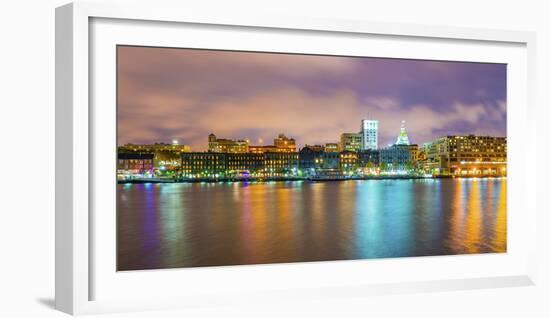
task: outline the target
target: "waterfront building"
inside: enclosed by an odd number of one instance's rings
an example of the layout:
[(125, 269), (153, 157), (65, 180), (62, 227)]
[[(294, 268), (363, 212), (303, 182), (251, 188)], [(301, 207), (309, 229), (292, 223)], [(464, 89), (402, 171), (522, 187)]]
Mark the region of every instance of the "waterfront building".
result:
[(298, 166), (299, 162), (299, 156), (297, 152), (276, 152), (272, 153), (264, 153), (265, 166), (264, 170), (267, 175), (272, 176), (282, 176), (293, 175), (297, 173)]
[(418, 153), (418, 145), (415, 144), (411, 145), (405, 127), (405, 121), (402, 121), (400, 131), (397, 138), (396, 143), (386, 148), (380, 150), (379, 155), (379, 163), (382, 171), (393, 172), (402, 172), (406, 171), (408, 172), (415, 168), (416, 157)]
[(358, 166), (362, 168), (371, 167), (377, 167), (380, 163), (380, 150), (376, 150), (368, 149), (369, 150), (364, 150), (357, 153)]
[(343, 151), (339, 153), (339, 169), (343, 171), (344, 172), (349, 172), (347, 173), (354, 172), (357, 168), (358, 160), (358, 156), (356, 151)]
[(315, 174), (315, 170), (319, 168), (323, 162), (324, 152), (321, 148), (313, 146), (307, 146), (307, 145), (301, 149), (298, 153), (299, 159), (299, 169), (307, 175), (311, 175)]
[(378, 120), (373, 120), (363, 119), (361, 125), (362, 145), (361, 150), (378, 150)]
[(299, 155), (299, 167), (304, 171), (309, 169), (310, 173), (312, 169), (316, 171), (322, 169), (329, 170), (340, 169), (341, 152), (329, 151), (317, 151), (309, 147), (305, 147), (300, 150)]
[(118, 153), (117, 158), (117, 175), (121, 176), (126, 175), (141, 175), (146, 174), (153, 175), (153, 166), (154, 154), (148, 153), (139, 153), (135, 152), (133, 153)]
[[(314, 165), (313, 172), (310, 167), (310, 172), (309, 177), (311, 177), (315, 180), (338, 179), (341, 179), (345, 177), (343, 169), (341, 169), (340, 163), (341, 153), (334, 151), (324, 151), (316, 154), (314, 160)], [(348, 158), (351, 164), (351, 158)], [(345, 152), (348, 153), (355, 153), (353, 152)]]
[(368, 150), (363, 150), (357, 153), (357, 166), (360, 172), (364, 175), (370, 175), (379, 173), (380, 156), (380, 150), (366, 149)]
[(118, 147), (118, 153), (146, 153), (154, 155), (153, 166), (157, 169), (177, 170), (181, 164), (181, 153), (190, 152), (190, 146), (188, 145), (180, 144), (176, 139), (171, 144), (167, 143), (141, 144), (135, 144), (129, 143), (122, 146)]
[(324, 148), (325, 152), (339, 152), (340, 150), (340, 144), (336, 143), (326, 143)]
[(437, 156), (438, 151), (438, 147), (434, 146), (434, 142), (428, 142), (423, 144), (419, 151), (418, 157), (417, 159), (417, 163), (420, 169), (427, 173), (432, 173), (439, 172), (440, 166), (440, 162)]
[(363, 138), (361, 133), (342, 133), (340, 137), (340, 150), (343, 151), (352, 151), (356, 152), (362, 149), (362, 140)]
[(415, 157), (415, 161), (419, 163), (422, 163), (426, 161), (427, 157), (427, 150), (429, 143), (424, 143), (422, 147), (418, 147)]
[(181, 171), (183, 176), (200, 178), (201, 177), (224, 176), (227, 169), (226, 160), (227, 154), (223, 153), (201, 152), (193, 152), (189, 153), (181, 153)]
[(506, 137), (476, 136), (477, 135), (458, 136), (454, 135), (439, 138), (425, 146), (426, 157), (426, 161), (424, 165), (424, 169), (430, 169), (432, 173), (439, 175), (470, 176), (506, 176), (507, 144)]
[(340, 152), (329, 152), (325, 151), (322, 157), (319, 162), (319, 164), (320, 168), (325, 169), (338, 169), (340, 166)]
[(403, 171), (412, 169), (413, 165), (413, 158), (410, 145), (402, 145), (395, 144), (388, 147), (380, 150), (380, 164), (381, 170), (394, 172), (399, 171)]
[(181, 172), (184, 177), (201, 178), (224, 177), (258, 177), (266, 175), (269, 176), (290, 176), (298, 174), (299, 160), (298, 152), (239, 153), (193, 152), (195, 153), (183, 153), (181, 161)]
[(230, 175), (239, 176), (245, 174), (257, 174), (264, 170), (264, 154), (258, 153), (227, 153), (226, 156), (226, 172)]
[(246, 140), (221, 139), (219, 139), (213, 134), (208, 135), (208, 152), (217, 153), (245, 153), (249, 151), (249, 142)]
[(420, 167), (419, 162), (420, 149), (418, 145), (416, 144), (412, 144), (408, 145), (410, 153), (412, 166), (415, 169)]
[(397, 138), (396, 145), (410, 145), (410, 141), (409, 140), (408, 135), (405, 128), (405, 123), (404, 119), (401, 123), (400, 133), (399, 134)]

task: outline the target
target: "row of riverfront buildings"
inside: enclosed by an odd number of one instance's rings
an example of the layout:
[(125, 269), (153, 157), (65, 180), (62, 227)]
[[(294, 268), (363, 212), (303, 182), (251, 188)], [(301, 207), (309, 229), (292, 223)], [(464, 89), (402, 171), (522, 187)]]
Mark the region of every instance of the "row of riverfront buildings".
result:
[(170, 175), (188, 179), (251, 177), (290, 177), (343, 176), (357, 177), (384, 174), (428, 174), (436, 176), (506, 176), (506, 137), (480, 136), (473, 135), (457, 136), (444, 136), (420, 146), (411, 143), (403, 121), (395, 143), (385, 148), (378, 148), (378, 120), (362, 120), (360, 133), (342, 133), (339, 142), (320, 145), (306, 145), (299, 150), (294, 139), (281, 134), (274, 139), (272, 145), (251, 145), (248, 140), (223, 139), (212, 134), (208, 135), (208, 152), (192, 152), (189, 146), (174, 141), (170, 144), (160, 143), (149, 145), (127, 144), (118, 148), (118, 177)]

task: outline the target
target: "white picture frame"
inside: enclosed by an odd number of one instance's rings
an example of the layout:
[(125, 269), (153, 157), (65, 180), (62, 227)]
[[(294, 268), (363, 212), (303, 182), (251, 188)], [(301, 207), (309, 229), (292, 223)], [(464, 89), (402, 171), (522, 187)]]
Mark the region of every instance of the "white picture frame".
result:
[[(114, 1), (108, 4), (74, 3), (56, 9), (56, 276), (56, 309), (72, 314), (78, 314), (204, 305), (211, 303), (239, 303), (242, 295), (248, 301), (316, 299), (400, 293), (416, 291), (436, 291), (532, 285), (536, 280), (536, 251), (532, 249), (536, 232), (535, 179), (534, 167), (524, 164), (522, 156), (536, 158), (535, 109), (534, 98), (535, 76), (535, 34), (528, 32), (489, 30), (376, 22), (307, 19), (284, 16), (217, 16), (210, 13), (190, 12), (181, 6), (152, 8), (142, 5), (120, 6)], [(113, 279), (98, 268), (96, 261), (105, 257), (96, 253), (99, 244), (109, 244), (93, 238), (94, 229), (102, 223), (89, 212), (97, 205), (105, 202), (95, 202), (90, 194), (97, 188), (98, 179), (93, 168), (98, 158), (97, 142), (106, 136), (100, 136), (94, 129), (94, 116), (99, 116), (91, 106), (97, 100), (108, 96), (96, 96), (90, 93), (96, 85), (91, 75), (97, 73), (92, 64), (93, 54), (98, 54), (90, 44), (102, 35), (110, 46), (118, 39), (114, 36), (109, 39), (100, 29), (94, 29), (93, 22), (112, 18), (127, 24), (120, 29), (128, 28), (127, 22), (145, 23), (166, 23), (213, 27), (219, 29), (233, 27), (252, 28), (257, 31), (319, 32), (318, 37), (333, 35), (397, 37), (407, 39), (422, 39), (436, 43), (448, 41), (459, 47), (479, 43), (494, 44), (495, 48), (488, 55), (496, 54), (500, 45), (515, 47), (518, 54), (512, 58), (518, 66), (512, 74), (514, 108), (508, 116), (509, 162), (510, 193), (517, 194), (508, 206), (509, 211), (521, 211), (523, 215), (509, 213), (508, 221), (521, 224), (512, 241), (518, 242), (517, 252), (480, 257), (475, 255), (443, 259), (383, 260), (368, 265), (373, 269), (379, 267), (399, 269), (406, 265), (415, 268), (427, 267), (430, 275), (410, 277), (403, 273), (391, 279), (375, 279), (362, 272), (363, 263), (356, 261), (331, 262), (331, 264), (316, 264), (252, 266), (194, 270), (193, 276), (216, 275), (218, 284), (224, 284), (223, 288), (216, 289), (216, 282), (202, 285), (199, 278), (192, 282), (200, 292), (188, 291), (169, 298), (162, 294), (140, 298), (135, 294), (118, 299), (115, 294), (135, 289), (136, 282), (152, 289), (154, 283), (161, 284), (184, 272), (175, 270), (165, 270), (139, 277), (113, 271), (112, 275), (124, 275), (122, 281)], [(243, 275), (250, 275), (251, 280), (262, 281), (265, 285), (261, 292), (252, 284), (240, 288), (234, 287)], [(354, 285), (351, 275), (332, 280), (325, 277), (332, 271), (345, 271), (365, 276)], [(452, 275), (439, 269), (454, 262), (465, 268), (473, 268), (468, 273)], [(304, 277), (288, 284), (265, 278), (282, 272), (291, 277)], [(157, 33), (157, 40), (164, 39), (170, 41), (170, 30), (173, 26), (167, 25), (165, 31)], [(105, 298), (98, 294), (107, 289), (114, 293)], [(96, 288), (95, 280), (102, 280), (103, 288)], [(496, 264), (505, 264), (499, 269), (489, 269)], [(128, 284), (123, 289), (113, 284)], [(143, 42), (152, 44), (143, 34)], [(206, 287), (213, 289), (212, 293), (206, 292)], [(318, 275), (308, 277), (307, 272)], [(474, 267), (482, 268), (475, 272)]]

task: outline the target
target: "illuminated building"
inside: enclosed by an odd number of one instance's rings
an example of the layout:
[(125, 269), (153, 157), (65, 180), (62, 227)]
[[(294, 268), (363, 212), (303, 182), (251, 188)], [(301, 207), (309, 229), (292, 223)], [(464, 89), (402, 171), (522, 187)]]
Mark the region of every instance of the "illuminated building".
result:
[(153, 164), (155, 168), (165, 168), (169, 170), (176, 169), (180, 166), (181, 162), (180, 163), (181, 158), (180, 153), (190, 152), (190, 146), (181, 144), (175, 139), (171, 144), (165, 143), (143, 144), (133, 144), (129, 143), (122, 146), (118, 147), (118, 153), (148, 153), (154, 155), (154, 159)]
[(361, 126), (362, 143), (361, 150), (378, 150), (378, 120), (370, 120), (364, 119)]
[(271, 152), (296, 152), (296, 144), (294, 139), (286, 137), (284, 134), (279, 134), (277, 138), (274, 139), (274, 145), (252, 146), (248, 146), (248, 152), (255, 153), (259, 153), (261, 154)]
[(129, 143), (122, 146), (118, 148), (120, 152), (128, 152), (149, 153), (153, 153), (161, 151), (182, 153), (183, 152), (190, 152), (190, 146), (181, 144), (180, 145), (178, 141), (174, 140), (171, 144), (166, 143), (142, 144), (135, 144)]
[(312, 151), (310, 148), (304, 148), (300, 151), (300, 168), (303, 169), (307, 168), (311, 169), (312, 168), (316, 170), (323, 169), (340, 169), (341, 152)]
[(274, 139), (274, 145), (278, 151), (279, 152), (296, 152), (296, 146), (295, 141), (293, 138), (289, 138), (287, 137), (283, 134), (279, 134), (277, 138)]
[(506, 137), (499, 137), (468, 135), (466, 136), (448, 136), (442, 137), (430, 143), (425, 146), (426, 160), (424, 165), (425, 169), (431, 169), (433, 174), (463, 176), (506, 176), (507, 144)]
[(415, 144), (411, 145), (405, 127), (405, 121), (402, 121), (400, 131), (397, 138), (396, 143), (386, 148), (380, 150), (380, 167), (386, 171), (409, 171), (415, 167), (415, 163), (418, 152), (418, 145)]
[(323, 169), (336, 169), (340, 168), (340, 153), (338, 152), (329, 152), (325, 151), (323, 155), (322, 160), (320, 163), (320, 167)]
[(430, 143), (425, 143), (423, 146), (418, 148), (416, 152), (415, 159), (416, 162), (422, 163), (426, 161), (427, 159), (427, 148), (429, 144)]
[(208, 136), (208, 151), (215, 153), (245, 153), (249, 151), (249, 142), (245, 140), (222, 139), (218, 139), (213, 133)]
[(297, 152), (237, 153), (197, 152), (193, 153), (185, 153), (181, 154), (182, 158), (181, 170), (184, 177), (198, 178), (227, 177), (254, 177), (271, 176), (280, 177), (297, 175), (298, 171), (299, 159)]
[(337, 143), (326, 143), (324, 148), (325, 152), (339, 152), (340, 150), (340, 145)]
[[(337, 151), (319, 151), (319, 147), (310, 147), (306, 146), (300, 150), (299, 155), (299, 168), (311, 174), (317, 174), (321, 170), (325, 171), (336, 170), (340, 170), (340, 163), (342, 158), (342, 154)], [(354, 161), (353, 158), (346, 158), (346, 164), (350, 164)], [(347, 154), (353, 152), (346, 152), (346, 156)]]
[(400, 132), (397, 138), (395, 145), (410, 145), (410, 143), (405, 127), (405, 121), (403, 120), (401, 124)]
[(416, 144), (410, 144), (412, 145), (408, 145), (411, 157), (411, 161), (413, 165), (414, 168), (418, 168), (419, 166), (418, 161), (419, 163), (420, 157), (419, 158), (420, 154), (421, 156), (419, 146)]
[(394, 144), (387, 148), (380, 149), (380, 166), (382, 170), (389, 171), (398, 171), (411, 170), (413, 163), (413, 158), (411, 150), (409, 145), (400, 145)]
[(199, 152), (195, 152), (191, 153), (181, 153), (181, 171), (184, 176), (201, 177), (209, 177), (217, 175), (215, 174), (222, 175), (226, 173), (226, 158), (227, 154), (221, 153)]
[(249, 148), (249, 152), (252, 153), (262, 154), (268, 152), (277, 152), (278, 149), (273, 145), (259, 146), (254, 146), (250, 145)]
[(363, 150), (357, 153), (357, 167), (359, 172), (363, 175), (368, 175), (379, 174), (380, 170), (379, 171), (380, 157), (380, 150), (366, 149), (368, 150)]
[[(333, 152), (335, 151), (327, 152), (325, 151), (320, 157), (315, 159), (315, 165), (316, 165), (314, 173), (311, 177), (316, 180), (331, 179), (340, 179), (345, 178), (344, 171), (340, 165), (340, 161), (342, 156), (340, 152)], [(350, 164), (353, 159), (351, 158), (346, 158), (346, 159)], [(345, 152), (350, 154), (354, 152), (352, 152)]]
[(315, 174), (315, 169), (319, 168), (323, 162), (324, 156), (324, 152), (321, 146), (315, 147), (317, 146), (307, 146), (307, 145), (301, 149), (298, 153), (299, 159), (299, 169), (308, 175)]
[(153, 171), (153, 163), (154, 155), (149, 153), (118, 153), (117, 158), (117, 174), (122, 175), (137, 175), (148, 174), (152, 175)]
[(261, 172), (264, 168), (264, 155), (260, 153), (228, 153), (226, 156), (226, 166), (227, 172), (231, 175), (238, 175), (242, 173), (248, 173), (255, 174)]
[[(340, 179), (344, 177), (343, 171), (340, 166), (341, 153), (333, 151), (328, 152), (324, 151), (313, 151), (312, 154), (313, 163), (309, 160), (305, 161), (302, 153), (302, 159), (300, 162), (302, 165), (307, 164), (309, 169), (306, 170), (306, 175), (316, 180), (331, 179)], [(352, 158), (346, 158), (347, 161), (352, 162)], [(347, 152), (345, 153), (356, 154), (353, 152)]]
[(340, 137), (340, 147), (341, 151), (354, 151), (356, 152), (362, 149), (362, 139), (363, 138), (361, 133), (342, 133)]
[(354, 151), (343, 151), (339, 153), (339, 166), (340, 170), (345, 171), (353, 171), (357, 168), (358, 158), (357, 153)]
[(358, 166), (362, 168), (371, 167), (376, 167), (379, 165), (380, 161), (380, 152), (381, 151), (377, 150), (368, 149), (368, 150), (361, 151), (357, 153)]
[(267, 175), (274, 176), (282, 176), (290, 174), (296, 173), (298, 168), (299, 158), (298, 153), (294, 152), (277, 152), (273, 153), (264, 153), (265, 166), (264, 170)]

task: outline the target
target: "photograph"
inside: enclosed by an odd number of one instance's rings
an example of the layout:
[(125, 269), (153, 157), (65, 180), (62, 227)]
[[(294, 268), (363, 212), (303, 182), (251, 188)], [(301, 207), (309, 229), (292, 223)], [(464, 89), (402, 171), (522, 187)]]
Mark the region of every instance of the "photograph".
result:
[(495, 253), (507, 253), (507, 65), (503, 63), (409, 59), (363, 56), (345, 56), (279, 52), (232, 51), (211, 49), (117, 45), (116, 50), (116, 170), (116, 248), (117, 271), (357, 260)]

